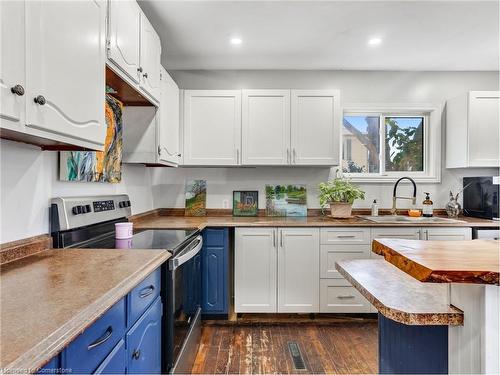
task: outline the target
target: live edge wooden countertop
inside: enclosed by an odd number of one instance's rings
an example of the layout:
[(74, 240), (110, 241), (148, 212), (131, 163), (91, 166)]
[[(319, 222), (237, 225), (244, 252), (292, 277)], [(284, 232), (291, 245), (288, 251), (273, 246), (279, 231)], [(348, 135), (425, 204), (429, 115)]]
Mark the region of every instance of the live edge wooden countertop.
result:
[(372, 250), (376, 253), (383, 256), (386, 260), (416, 279), (423, 282), (446, 283), (467, 283), (499, 285), (499, 264), (500, 240), (449, 241), (426, 241), (395, 239), (377, 239), (372, 242)]
[(162, 250), (69, 249), (46, 250), (2, 265), (0, 269), (0, 317), (1, 322), (0, 345), (0, 372), (35, 372), (57, 354), (141, 281), (170, 257), (170, 252)]
[(286, 218), (280, 217), (267, 217), (263, 216), (253, 217), (216, 216), (194, 217), (189, 217), (174, 215), (166, 215), (155, 213), (139, 216), (131, 219), (134, 223), (134, 229), (197, 229), (202, 230), (207, 227), (272, 227), (276, 226), (283, 227), (395, 227), (393, 226), (404, 227), (426, 226), (433, 227), (499, 227), (500, 223), (492, 220), (463, 217), (458, 218), (463, 222), (457, 223), (378, 223), (369, 221), (358, 217), (354, 217), (349, 219), (333, 219), (323, 216), (291, 217)]
[(340, 261), (336, 263), (336, 269), (382, 314), (388, 318), (401, 323), (411, 325), (463, 325), (463, 312), (449, 304), (448, 291), (447, 285), (422, 283), (382, 259), (360, 259)]

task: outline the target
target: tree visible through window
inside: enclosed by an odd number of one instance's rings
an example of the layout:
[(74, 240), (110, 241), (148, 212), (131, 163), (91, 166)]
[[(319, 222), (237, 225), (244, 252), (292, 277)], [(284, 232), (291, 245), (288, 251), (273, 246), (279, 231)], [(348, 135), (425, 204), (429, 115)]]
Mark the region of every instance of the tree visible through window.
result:
[(343, 124), (343, 153), (342, 168), (344, 173), (368, 174), (376, 174), (382, 171), (389, 172), (424, 172), (424, 116), (361, 115), (344, 115)]

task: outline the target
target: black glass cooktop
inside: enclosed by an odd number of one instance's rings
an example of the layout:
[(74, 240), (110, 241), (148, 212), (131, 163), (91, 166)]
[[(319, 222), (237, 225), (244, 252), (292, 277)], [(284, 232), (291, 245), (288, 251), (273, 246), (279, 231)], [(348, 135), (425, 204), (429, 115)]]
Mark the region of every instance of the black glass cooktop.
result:
[(133, 237), (129, 239), (115, 239), (113, 233), (91, 240), (72, 246), (79, 248), (103, 248), (107, 249), (120, 248), (124, 249), (128, 248), (135, 249), (165, 249), (170, 251), (174, 254), (182, 245), (191, 240), (199, 231), (195, 230), (146, 230), (133, 235)]

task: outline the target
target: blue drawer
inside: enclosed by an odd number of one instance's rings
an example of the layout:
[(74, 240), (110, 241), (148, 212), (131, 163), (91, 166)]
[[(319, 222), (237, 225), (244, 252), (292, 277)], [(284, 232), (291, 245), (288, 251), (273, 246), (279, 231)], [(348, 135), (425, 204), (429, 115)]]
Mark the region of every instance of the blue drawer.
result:
[(161, 345), (162, 309), (162, 304), (159, 296), (153, 304), (136, 323), (129, 331), (126, 336), (127, 358), (127, 369), (129, 374), (161, 374), (161, 359), (162, 349)]
[(116, 345), (124, 336), (126, 329), (126, 310), (125, 297), (112, 307), (101, 317), (70, 344), (63, 353), (63, 367), (73, 373), (91, 373), (95, 371)]
[(158, 267), (158, 269), (145, 278), (142, 282), (129, 293), (128, 300), (128, 322), (127, 327), (131, 327), (157, 297), (160, 293), (161, 281), (161, 271)]
[(225, 228), (221, 228), (223, 229), (205, 229), (203, 234), (204, 238), (204, 244), (207, 246), (217, 246), (224, 247), (225, 245)]
[(123, 338), (101, 364), (98, 368), (93, 374), (126, 374), (126, 355), (125, 342)]

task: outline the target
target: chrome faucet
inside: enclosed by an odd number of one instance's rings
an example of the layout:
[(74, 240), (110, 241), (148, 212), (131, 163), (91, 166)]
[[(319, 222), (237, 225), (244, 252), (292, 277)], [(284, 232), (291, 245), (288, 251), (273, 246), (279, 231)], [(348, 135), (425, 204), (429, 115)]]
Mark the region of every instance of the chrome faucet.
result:
[[(397, 199), (411, 199), (413, 204), (417, 203), (416, 202), (416, 193), (417, 189), (415, 181), (412, 178), (408, 177), (402, 177), (396, 181), (393, 191), (393, 203), (391, 211), (392, 216), (393, 215), (397, 215), (397, 209), (396, 205)], [(397, 196), (397, 188), (399, 183), (405, 179), (410, 180), (413, 185), (414, 190), (413, 191), (413, 197), (407, 197)]]

